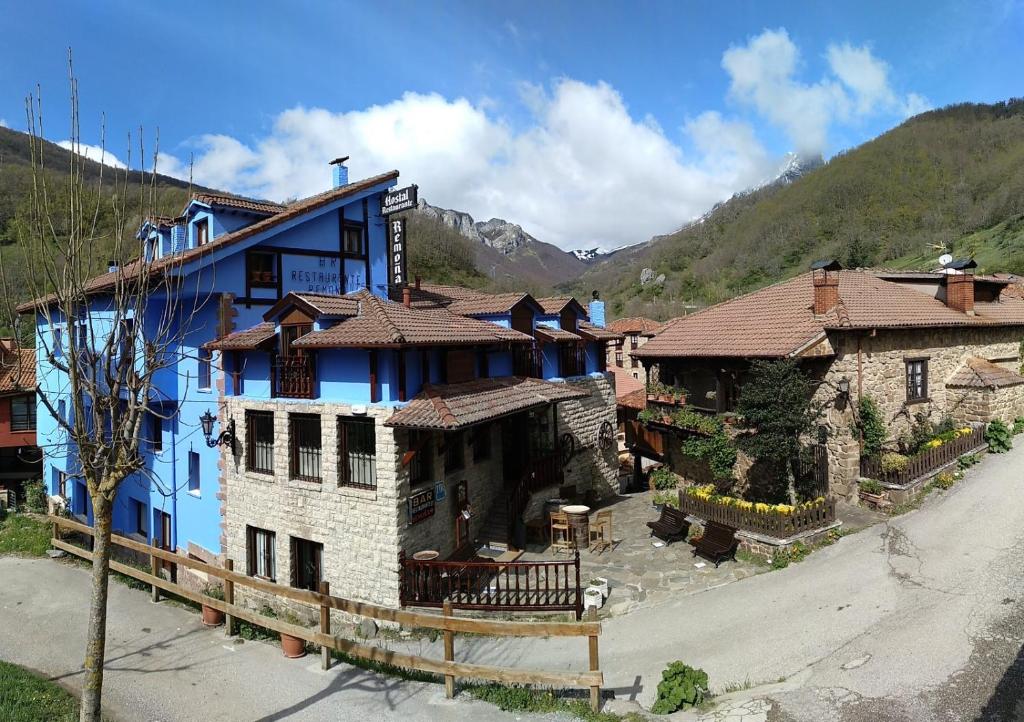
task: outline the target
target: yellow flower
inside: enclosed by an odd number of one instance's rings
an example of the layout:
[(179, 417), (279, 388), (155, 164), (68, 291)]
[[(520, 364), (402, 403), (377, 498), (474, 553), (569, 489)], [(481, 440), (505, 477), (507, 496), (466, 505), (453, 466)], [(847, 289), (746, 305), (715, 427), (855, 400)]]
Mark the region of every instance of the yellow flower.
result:
[(959, 430), (959, 432), (963, 435), (967, 435), (971, 433), (973, 428), (969, 427), (964, 427)]

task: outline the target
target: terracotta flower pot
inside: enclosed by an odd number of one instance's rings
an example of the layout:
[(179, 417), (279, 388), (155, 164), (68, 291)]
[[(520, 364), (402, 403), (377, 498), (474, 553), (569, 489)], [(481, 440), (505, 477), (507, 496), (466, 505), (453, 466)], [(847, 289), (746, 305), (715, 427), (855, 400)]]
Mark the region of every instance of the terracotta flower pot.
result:
[(208, 606), (204, 604), (202, 607), (202, 622), (205, 626), (214, 627), (223, 624), (225, 620), (225, 614), (221, 611)]
[(306, 653), (304, 640), (282, 633), (280, 636), (282, 649), (284, 654), (287, 658), (302, 658)]

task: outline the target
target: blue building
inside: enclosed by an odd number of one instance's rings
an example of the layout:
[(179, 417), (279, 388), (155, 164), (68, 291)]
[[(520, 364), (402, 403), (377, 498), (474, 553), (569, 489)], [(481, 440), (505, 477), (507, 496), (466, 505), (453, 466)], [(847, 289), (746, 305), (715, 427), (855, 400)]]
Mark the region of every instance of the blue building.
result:
[[(604, 329), (601, 302), (587, 309), (571, 298), (534, 298), (525, 293), (491, 294), (455, 287), (403, 282), (401, 226), (382, 214), (382, 196), (397, 183), (397, 170), (350, 184), (343, 162), (335, 162), (333, 189), (288, 205), (210, 194), (196, 194), (178, 218), (151, 218), (139, 229), (140, 253), (156, 272), (175, 273), (183, 297), (197, 300), (171, 367), (159, 378), (145, 437), (145, 470), (125, 482), (116, 500), (114, 528), (216, 564), (228, 557), (252, 574), (310, 589), (326, 578), (336, 593), (385, 604), (398, 604), (398, 557), (427, 549), (446, 557), (476, 545), (515, 546), (531, 493), (566, 483), (598, 497), (614, 491), (618, 466), (611, 436), (615, 421), (614, 386), (605, 369), (605, 343), (620, 338)], [(66, 498), (73, 513), (89, 520), (88, 496), (76, 474), (76, 450), (61, 446), (56, 422), (40, 406), (38, 427), (51, 494)], [(113, 269), (91, 283), (92, 323), (117, 328), (118, 319), (104, 319), (104, 296), (118, 273)], [(61, 345), (53, 340), (77, 330), (37, 317), (40, 349)], [(39, 383), (57, 399), (65, 381), (39, 352)], [(233, 429), (231, 443), (210, 447), (200, 420), (207, 410), (219, 420), (212, 436)], [(160, 313), (159, 299), (150, 299), (145, 315)]]

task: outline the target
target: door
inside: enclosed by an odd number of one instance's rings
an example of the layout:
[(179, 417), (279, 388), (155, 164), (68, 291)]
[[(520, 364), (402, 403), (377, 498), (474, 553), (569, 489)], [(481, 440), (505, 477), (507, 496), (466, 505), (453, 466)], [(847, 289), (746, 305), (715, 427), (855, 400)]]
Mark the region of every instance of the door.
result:
[(528, 458), (528, 447), (525, 424), (526, 414), (519, 414), (504, 419), (501, 424), (502, 457), (503, 469), (503, 480), (506, 486), (513, 486), (519, 482), (525, 471)]
[[(172, 534), (171, 515), (165, 512), (158, 510), (154, 510), (154, 514), (156, 525), (154, 527), (160, 530), (159, 542), (160, 548), (166, 551), (174, 551), (172, 540)], [(177, 572), (176, 564), (166, 560), (162, 560), (161, 567), (169, 573), (171, 582), (176, 582)]]

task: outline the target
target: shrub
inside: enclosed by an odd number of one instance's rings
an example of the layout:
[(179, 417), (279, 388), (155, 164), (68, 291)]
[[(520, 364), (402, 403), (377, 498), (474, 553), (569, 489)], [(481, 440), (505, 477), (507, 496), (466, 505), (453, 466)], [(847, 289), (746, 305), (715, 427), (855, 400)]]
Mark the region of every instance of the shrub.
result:
[(702, 669), (695, 669), (679, 661), (674, 661), (662, 672), (662, 679), (657, 688), (657, 699), (651, 710), (655, 714), (669, 714), (688, 707), (700, 705), (708, 694), (709, 682), (707, 674)]
[(653, 487), (657, 490), (669, 490), (677, 488), (679, 483), (679, 477), (666, 468), (662, 467), (651, 472), (650, 477)]
[(860, 482), (860, 490), (868, 494), (879, 495), (885, 490), (879, 481), (872, 479), (866, 479)]
[(1024, 432), (1024, 417), (1018, 417), (1013, 421), (1012, 432), (1015, 436)]
[(225, 595), (223, 587), (219, 585), (207, 585), (202, 592), (204, 596), (206, 596), (212, 599), (223, 601), (225, 600)]
[(25, 483), (26, 507), (29, 511), (37, 513), (45, 513), (47, 510), (47, 501), (48, 497), (46, 488), (41, 478)]
[(653, 503), (659, 505), (666, 505), (675, 508), (679, 508), (679, 499), (678, 494), (670, 491), (660, 491), (655, 493), (653, 499)]
[(996, 419), (989, 423), (985, 431), (984, 438), (989, 447), (989, 453), (1003, 453), (1012, 449), (1012, 436), (1009, 429), (1003, 421)]
[(863, 395), (858, 404), (858, 416), (855, 428), (863, 440), (863, 446), (865, 455), (872, 457), (878, 456), (881, 452), (887, 438), (887, 432), (881, 412), (873, 398), (868, 395)]
[(736, 447), (732, 440), (721, 427), (708, 436), (698, 436), (685, 439), (682, 444), (681, 450), (685, 455), (706, 461), (715, 479), (724, 480), (732, 478), (733, 474), (733, 469), (737, 460), (737, 452)]
[(980, 462), (981, 458), (979, 454), (974, 453), (961, 456), (958, 461), (958, 466), (960, 470), (964, 470)]
[(881, 468), (883, 472), (890, 473), (898, 473), (906, 470), (910, 459), (905, 455), (894, 452), (890, 452), (881, 455)]
[(944, 490), (951, 488), (956, 482), (956, 477), (952, 474), (948, 472), (944, 472), (937, 475), (934, 481), (935, 485)]

